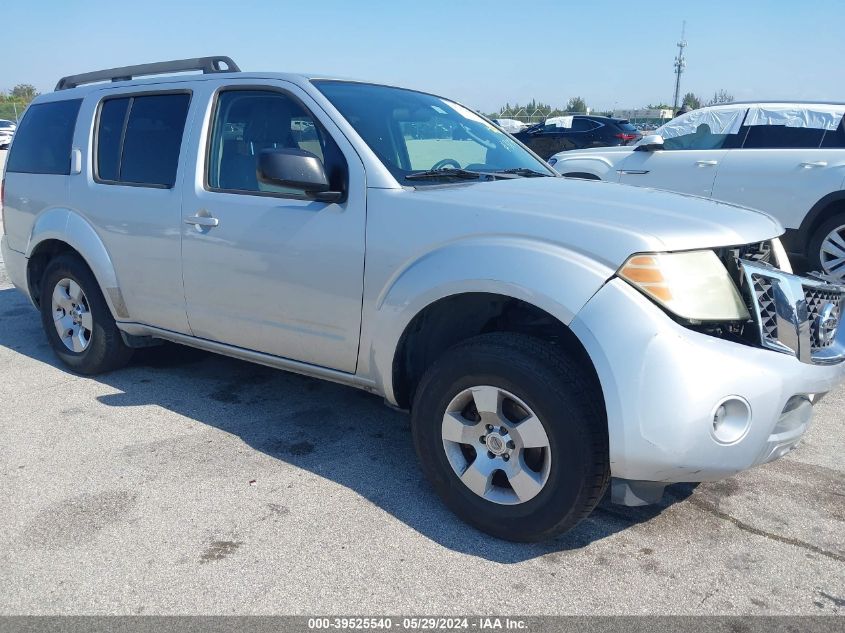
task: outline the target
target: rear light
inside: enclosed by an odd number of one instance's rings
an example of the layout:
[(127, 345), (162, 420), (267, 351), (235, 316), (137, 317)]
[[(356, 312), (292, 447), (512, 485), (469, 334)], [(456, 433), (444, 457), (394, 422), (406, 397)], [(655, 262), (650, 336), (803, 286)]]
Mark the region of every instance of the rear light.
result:
[(618, 133), (614, 136), (626, 142), (629, 141), (634, 140), (637, 138), (637, 134), (622, 133)]

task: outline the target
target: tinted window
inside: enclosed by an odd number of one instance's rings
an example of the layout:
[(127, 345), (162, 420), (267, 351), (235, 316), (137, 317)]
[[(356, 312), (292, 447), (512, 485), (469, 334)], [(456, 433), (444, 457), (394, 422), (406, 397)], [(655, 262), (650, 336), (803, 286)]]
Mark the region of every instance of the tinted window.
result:
[(70, 156), (73, 133), (81, 100), (68, 100), (30, 106), (15, 134), (15, 140), (8, 160), (7, 171), (46, 174), (70, 174)]
[(121, 141), (130, 98), (111, 99), (104, 102), (100, 110), (97, 138), (97, 175), (100, 179), (114, 181), (118, 180)]
[(841, 122), (835, 130), (827, 130), (823, 138), (821, 145), (822, 148), (845, 148), (845, 123)]
[(175, 182), (179, 153), (190, 97), (186, 94), (172, 94), (135, 97), (129, 107), (129, 116), (124, 136), (119, 178), (120, 182), (160, 185), (172, 187)]
[(323, 162), (333, 190), (344, 190), (346, 167), (341, 152), (332, 139), (298, 101), (280, 92), (253, 90), (233, 90), (220, 93), (217, 103), (207, 168), (209, 187), (217, 189), (301, 195), (301, 190), (262, 183), (257, 180), (257, 163), (261, 150), (286, 148), (307, 150), (317, 156)]
[(616, 123), (618, 127), (622, 130), (626, 132), (637, 132), (638, 130), (634, 125), (627, 121), (617, 121)]
[(748, 127), (748, 132), (743, 145), (744, 148), (818, 148), (824, 135), (824, 130), (816, 128), (798, 127), (789, 127), (781, 125), (753, 125)]
[(588, 119), (583, 119), (575, 118), (572, 123), (571, 131), (576, 132), (584, 132), (592, 130), (597, 128), (600, 124), (597, 123)]

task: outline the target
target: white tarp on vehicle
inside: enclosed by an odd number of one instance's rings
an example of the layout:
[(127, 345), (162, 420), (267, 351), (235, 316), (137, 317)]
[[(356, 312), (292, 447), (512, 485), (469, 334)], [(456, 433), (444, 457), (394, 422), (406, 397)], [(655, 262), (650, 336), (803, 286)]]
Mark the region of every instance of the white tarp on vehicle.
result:
[(845, 106), (823, 105), (793, 105), (763, 104), (750, 107), (745, 123), (749, 126), (762, 125), (780, 125), (788, 127), (811, 128), (829, 130), (836, 130), (845, 112)]
[(546, 119), (544, 125), (548, 127), (549, 126), (559, 127), (568, 129), (572, 127), (574, 115), (568, 115), (566, 116), (561, 116), (553, 117)]
[(496, 124), (505, 131), (509, 133), (515, 133), (524, 130), (527, 126), (523, 123), (514, 119), (503, 118), (499, 119), (492, 119)]
[(655, 134), (661, 135), (665, 139), (669, 139), (694, 134), (702, 124), (709, 127), (709, 133), (715, 135), (738, 134), (747, 108), (744, 106), (736, 108), (722, 108), (694, 110), (678, 117), (664, 124), (656, 130)]

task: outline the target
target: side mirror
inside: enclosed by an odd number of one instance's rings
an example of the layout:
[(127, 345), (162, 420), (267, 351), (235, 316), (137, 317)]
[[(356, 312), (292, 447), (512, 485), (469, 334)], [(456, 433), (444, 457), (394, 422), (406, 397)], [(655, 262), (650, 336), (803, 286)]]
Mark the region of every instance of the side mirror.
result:
[(261, 183), (286, 187), (303, 190), (306, 195), (316, 200), (327, 202), (336, 202), (342, 198), (343, 193), (338, 191), (331, 191), (329, 180), (322, 163), (316, 155), (305, 150), (289, 148), (263, 149), (259, 155), (257, 177)]
[(664, 140), (662, 136), (658, 134), (654, 134), (645, 136), (644, 136), (640, 142), (634, 149), (636, 151), (651, 151), (662, 150), (664, 147)]

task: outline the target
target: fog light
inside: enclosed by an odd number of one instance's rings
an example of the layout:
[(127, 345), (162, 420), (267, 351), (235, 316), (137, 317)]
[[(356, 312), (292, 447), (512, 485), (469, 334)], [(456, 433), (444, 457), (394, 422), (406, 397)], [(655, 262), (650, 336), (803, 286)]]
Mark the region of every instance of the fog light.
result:
[(751, 419), (751, 408), (746, 400), (738, 396), (729, 396), (717, 404), (713, 411), (712, 418), (712, 434), (717, 441), (723, 444), (732, 444), (743, 438), (750, 427)]

